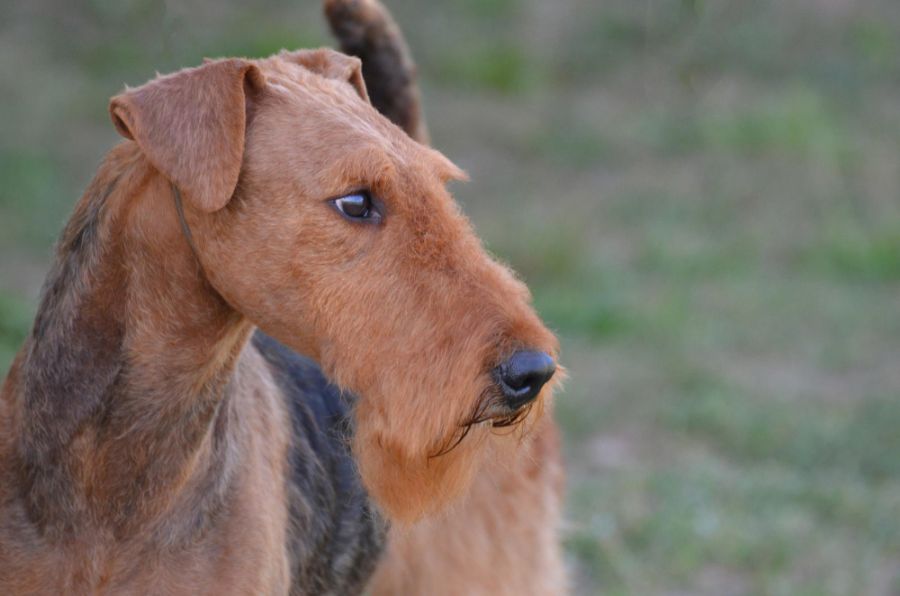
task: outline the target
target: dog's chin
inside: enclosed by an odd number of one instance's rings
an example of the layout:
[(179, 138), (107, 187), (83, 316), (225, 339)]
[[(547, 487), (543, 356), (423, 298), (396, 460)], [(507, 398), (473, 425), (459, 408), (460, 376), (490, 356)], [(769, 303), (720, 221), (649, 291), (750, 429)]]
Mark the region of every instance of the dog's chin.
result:
[(469, 414), (458, 420), (453, 426), (453, 431), (429, 444), (410, 442), (410, 432), (387, 432), (378, 424), (370, 424), (371, 404), (363, 396), (357, 406), (357, 424), (353, 449), (364, 484), (376, 504), (392, 522), (407, 524), (445, 509), (467, 493), (485, 458), (506, 460), (515, 457), (515, 452), (536, 426), (551, 397), (550, 387), (541, 392), (534, 401), (519, 408), (508, 408), (500, 392), (492, 387), (483, 390)]
[(473, 428), (466, 441), (457, 441), (456, 445), (439, 455), (406, 457), (384, 437), (357, 435), (354, 450), (364, 485), (379, 508), (393, 523), (408, 524), (445, 509), (467, 492), (484, 456), (484, 432), (479, 429)]

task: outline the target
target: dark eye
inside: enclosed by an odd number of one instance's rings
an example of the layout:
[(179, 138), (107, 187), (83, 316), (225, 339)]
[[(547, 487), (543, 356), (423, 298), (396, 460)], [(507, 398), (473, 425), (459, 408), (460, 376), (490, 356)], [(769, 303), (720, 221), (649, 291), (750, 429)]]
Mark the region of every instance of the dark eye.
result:
[(351, 219), (356, 220), (363, 220), (376, 219), (379, 215), (373, 206), (370, 195), (366, 192), (355, 192), (333, 200), (334, 205), (342, 214)]

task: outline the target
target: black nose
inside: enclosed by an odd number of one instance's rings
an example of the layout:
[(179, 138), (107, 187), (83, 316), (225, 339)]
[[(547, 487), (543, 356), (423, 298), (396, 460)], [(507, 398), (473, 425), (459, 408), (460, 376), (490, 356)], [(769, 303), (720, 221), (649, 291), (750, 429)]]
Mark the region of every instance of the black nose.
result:
[(510, 408), (516, 409), (533, 400), (547, 381), (552, 377), (556, 369), (556, 365), (551, 357), (546, 353), (534, 351), (519, 351), (514, 354), (505, 362), (498, 366), (495, 372), (499, 384)]

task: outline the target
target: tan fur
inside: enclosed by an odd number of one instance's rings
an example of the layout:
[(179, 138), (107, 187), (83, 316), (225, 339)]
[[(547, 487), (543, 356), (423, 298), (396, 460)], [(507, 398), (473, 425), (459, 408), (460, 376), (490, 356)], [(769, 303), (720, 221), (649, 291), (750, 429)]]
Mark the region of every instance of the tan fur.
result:
[(546, 417), (528, 440), (512, 449), (491, 446), (469, 492), (446, 510), (410, 526), (399, 526), (392, 529), (387, 550), (372, 582), (372, 594), (380, 596), (400, 594), (437, 596), (465, 594), (474, 596), (515, 595), (556, 595), (566, 593), (567, 585), (558, 542), (558, 524), (563, 477), (555, 427)]
[[(523, 347), (558, 355), (557, 341), (534, 314), (527, 289), (508, 269), (489, 258), (444, 184), (464, 174), (438, 152), (415, 141), (370, 106), (357, 60), (326, 50), (282, 53), (264, 60), (222, 59), (160, 78), (113, 98), (109, 108), (116, 128), (129, 140), (111, 152), (72, 219), (99, 208), (99, 257), (76, 278), (85, 291), (72, 293), (77, 321), (123, 349), (125, 373), (95, 376), (126, 388), (114, 403), (85, 403), (86, 414), (55, 440), (21, 379), (45, 338), (35, 333), (15, 362), (0, 397), (0, 584), (10, 593), (286, 593), (290, 582), (285, 545), (286, 506), (283, 482), (288, 436), (286, 417), (268, 372), (246, 343), (255, 325), (298, 352), (312, 356), (337, 385), (358, 395), (353, 452), (369, 495), (394, 523), (388, 551), (372, 585), (378, 594), (552, 594), (565, 590), (557, 540), (561, 473), (555, 428), (547, 413), (553, 384), (546, 387), (518, 426), (494, 430), (490, 420), (505, 418), (489, 402), (494, 382), (490, 371)], [(367, 188), (384, 208), (384, 220), (376, 225), (348, 222), (328, 200)], [(25, 499), (22, 485), (33, 462), (53, 461), (59, 471)], [(218, 437), (216, 423), (223, 390), (230, 392), (227, 432)], [(186, 235), (176, 212), (172, 184), (183, 194)], [(78, 238), (64, 239), (59, 253), (62, 264)], [(107, 184), (116, 189), (98, 207), (96, 197)], [(462, 436), (476, 412), (488, 414)], [(53, 494), (60, 481), (72, 495)], [(205, 507), (227, 512), (210, 518)]]

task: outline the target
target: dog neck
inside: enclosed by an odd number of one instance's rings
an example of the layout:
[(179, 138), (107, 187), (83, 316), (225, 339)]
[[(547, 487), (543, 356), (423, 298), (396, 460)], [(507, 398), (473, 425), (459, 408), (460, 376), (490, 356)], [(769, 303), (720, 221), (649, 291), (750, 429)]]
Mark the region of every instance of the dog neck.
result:
[(204, 521), (177, 519), (178, 510), (195, 517), (210, 509), (226, 490), (241, 419), (234, 384), (240, 382), (240, 356), (253, 326), (228, 306), (207, 282), (181, 228), (169, 184), (140, 156), (132, 142), (113, 149), (74, 213), (61, 238), (56, 261), (48, 277), (31, 337), (11, 373), (10, 382), (18, 385), (17, 435), (28, 513), (46, 534), (74, 531), (91, 522), (124, 536), (164, 518), (173, 526), (196, 528)]

